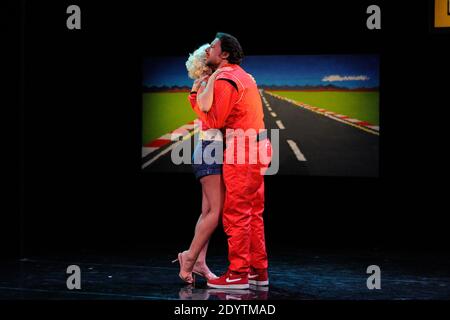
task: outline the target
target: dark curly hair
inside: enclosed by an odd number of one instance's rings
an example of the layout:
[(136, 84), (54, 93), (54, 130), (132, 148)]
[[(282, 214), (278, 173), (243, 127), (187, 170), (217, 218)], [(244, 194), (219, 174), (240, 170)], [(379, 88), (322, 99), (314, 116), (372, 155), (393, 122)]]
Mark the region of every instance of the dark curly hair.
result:
[(229, 63), (239, 65), (243, 59), (244, 55), (242, 48), (239, 42), (235, 37), (231, 35), (226, 33), (218, 32), (215, 37), (221, 41), (221, 48), (222, 52), (227, 52), (229, 53), (229, 57), (227, 59)]

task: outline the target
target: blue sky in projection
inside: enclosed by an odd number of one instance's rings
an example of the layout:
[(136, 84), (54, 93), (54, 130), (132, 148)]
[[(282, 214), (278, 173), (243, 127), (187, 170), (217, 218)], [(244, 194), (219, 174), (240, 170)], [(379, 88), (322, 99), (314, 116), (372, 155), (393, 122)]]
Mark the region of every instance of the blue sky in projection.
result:
[[(379, 87), (379, 57), (375, 55), (297, 55), (295, 56), (246, 56), (241, 65), (247, 72), (253, 75), (259, 85), (267, 86), (276, 85), (284, 86), (325, 85), (331, 84), (336, 86), (349, 88), (368, 87)], [(187, 57), (152, 57), (144, 59), (143, 70), (143, 84), (147, 86), (192, 86), (192, 80), (188, 77), (185, 65)]]

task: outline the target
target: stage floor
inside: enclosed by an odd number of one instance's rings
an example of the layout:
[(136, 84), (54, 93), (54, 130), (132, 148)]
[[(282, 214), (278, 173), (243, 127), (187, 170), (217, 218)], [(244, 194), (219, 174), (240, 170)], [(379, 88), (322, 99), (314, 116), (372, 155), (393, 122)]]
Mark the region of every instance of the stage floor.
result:
[[(448, 254), (440, 253), (370, 252), (356, 251), (342, 253), (318, 251), (291, 250), (274, 252), (270, 255), (270, 287), (252, 287), (248, 290), (229, 290), (209, 289), (203, 279), (198, 278), (195, 286), (185, 286), (178, 277), (178, 264), (170, 264), (176, 253), (135, 253), (127, 255), (85, 254), (73, 254), (66, 256), (32, 256), (18, 260), (2, 261), (0, 269), (0, 299), (51, 299), (62, 300), (71, 299), (94, 300), (208, 300), (275, 300), (279, 299), (322, 300), (395, 300), (450, 299), (450, 258)], [(68, 265), (78, 265), (81, 270), (81, 290), (67, 290), (66, 281), (69, 276), (66, 272)], [(381, 269), (381, 290), (368, 290), (366, 283), (369, 274), (365, 272), (369, 265), (378, 265)], [(209, 265), (216, 274), (223, 272), (226, 267), (226, 256), (213, 255), (208, 258)]]

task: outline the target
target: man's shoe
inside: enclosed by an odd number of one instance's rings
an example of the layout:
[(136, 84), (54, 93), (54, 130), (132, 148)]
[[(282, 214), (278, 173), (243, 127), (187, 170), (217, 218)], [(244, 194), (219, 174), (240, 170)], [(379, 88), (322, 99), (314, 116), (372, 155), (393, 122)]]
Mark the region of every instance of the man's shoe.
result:
[(258, 286), (265, 286), (269, 285), (268, 274), (267, 269), (258, 269), (251, 267), (250, 272), (248, 276), (249, 281), (248, 279), (249, 284), (255, 285)]
[(209, 280), (207, 282), (208, 287), (220, 289), (249, 289), (248, 273), (238, 273), (228, 270), (225, 274), (218, 278)]

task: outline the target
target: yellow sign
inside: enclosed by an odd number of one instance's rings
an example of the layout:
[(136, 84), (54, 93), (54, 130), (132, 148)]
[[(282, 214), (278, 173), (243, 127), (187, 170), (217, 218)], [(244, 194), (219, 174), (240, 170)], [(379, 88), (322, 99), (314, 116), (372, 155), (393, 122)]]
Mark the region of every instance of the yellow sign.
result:
[(450, 0), (435, 0), (435, 4), (434, 25), (436, 28), (445, 27), (450, 27)]

